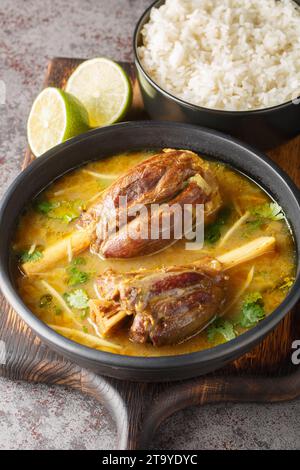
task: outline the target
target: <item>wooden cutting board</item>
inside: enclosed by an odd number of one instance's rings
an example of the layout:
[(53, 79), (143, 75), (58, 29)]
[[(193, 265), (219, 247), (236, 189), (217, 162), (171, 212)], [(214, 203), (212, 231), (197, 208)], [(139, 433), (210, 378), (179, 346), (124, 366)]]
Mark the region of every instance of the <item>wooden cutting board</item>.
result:
[[(300, 395), (300, 366), (293, 366), (291, 360), (293, 339), (300, 339), (300, 309), (298, 305), (259, 346), (225, 368), (206, 376), (181, 382), (158, 384), (134, 383), (101, 377), (70, 362), (52, 351), (44, 345), (10, 307), (4, 298), (0, 296), (0, 339), (6, 343), (6, 363), (0, 366), (0, 375), (13, 379), (64, 385), (81, 391), (96, 398), (110, 410), (115, 420), (118, 431), (118, 449), (146, 448), (153, 434), (161, 422), (171, 414), (178, 410), (191, 405), (213, 403), (224, 401), (243, 402), (272, 402), (292, 399)], [(300, 187), (300, 136), (287, 144), (271, 152), (270, 155), (293, 179)], [(78, 59), (54, 58), (48, 65), (44, 86), (63, 87), (70, 74), (82, 60)], [(132, 79), (134, 94), (133, 106), (128, 119), (146, 119), (135, 75), (133, 64), (121, 63)], [(22, 169), (28, 166), (35, 157), (27, 149)]]

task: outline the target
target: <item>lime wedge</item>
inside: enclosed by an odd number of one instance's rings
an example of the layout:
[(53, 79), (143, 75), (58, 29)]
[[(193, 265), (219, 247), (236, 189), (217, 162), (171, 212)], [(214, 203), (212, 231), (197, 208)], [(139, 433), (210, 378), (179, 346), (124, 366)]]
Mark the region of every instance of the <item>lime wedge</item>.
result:
[(37, 97), (32, 106), (27, 125), (27, 134), (30, 147), (35, 156), (40, 156), (48, 150), (56, 145), (61, 143), (68, 139), (88, 130), (90, 128), (88, 124), (88, 114), (83, 105), (73, 96), (63, 91), (56, 88), (49, 87), (43, 90)]
[(132, 97), (132, 89), (130, 80), (125, 72), (117, 63), (105, 58), (95, 58), (84, 62), (78, 66), (69, 79), (66, 86), (66, 91), (78, 98), (84, 105), (88, 112), (89, 116), (89, 123), (91, 127), (98, 127), (111, 124), (121, 120), (125, 115), (131, 105)]

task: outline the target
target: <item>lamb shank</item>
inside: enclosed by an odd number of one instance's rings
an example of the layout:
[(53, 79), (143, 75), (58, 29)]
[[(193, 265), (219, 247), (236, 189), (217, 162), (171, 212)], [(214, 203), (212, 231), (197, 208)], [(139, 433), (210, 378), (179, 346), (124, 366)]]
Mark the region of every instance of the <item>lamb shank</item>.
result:
[[(211, 222), (221, 205), (221, 200), (218, 185), (207, 163), (194, 153), (186, 150), (179, 150), (165, 149), (129, 170), (126, 174), (120, 177), (101, 195), (99, 200), (82, 215), (77, 225), (77, 230), (43, 251), (43, 257), (35, 263), (24, 263), (22, 267), (27, 275), (43, 272), (67, 256), (71, 252), (75, 255), (89, 247), (103, 258), (130, 258), (149, 254), (159, 251), (174, 242), (174, 236), (175, 206), (183, 208), (184, 204), (190, 204), (193, 209), (198, 204), (204, 204), (204, 214), (205, 222)], [(169, 215), (170, 223), (170, 236), (165, 237), (162, 228), (163, 213)], [(155, 224), (158, 228), (159, 236), (154, 239), (149, 231)], [(148, 236), (133, 239), (130, 235), (134, 230)], [(126, 198), (126, 215), (124, 207), (120, 205), (120, 198)], [(152, 204), (157, 204), (158, 208), (154, 212), (149, 210)], [(146, 212), (139, 213), (139, 209), (142, 204), (146, 208)], [(111, 230), (105, 230), (107, 225)]]
[(215, 259), (204, 257), (198, 261), (186, 266), (172, 266), (151, 271), (145, 270), (127, 273), (118, 273), (110, 269), (99, 277), (96, 283), (97, 298), (90, 301), (90, 319), (97, 327), (102, 336), (110, 335), (119, 324), (133, 315), (129, 336), (132, 341), (138, 343), (150, 342), (156, 346), (180, 343), (198, 333), (209, 325), (216, 317), (221, 315), (227, 298), (228, 284), (230, 280), (227, 270), (237, 265), (272, 251), (275, 246), (275, 237), (260, 237)]
[[(220, 263), (216, 262), (212, 265), (208, 259), (189, 266), (171, 267), (154, 271), (141, 271), (127, 274), (118, 274), (113, 271), (109, 271), (97, 281), (98, 296), (105, 301), (95, 300), (91, 302), (91, 319), (104, 331), (113, 325), (109, 322), (133, 314), (134, 318), (130, 331), (130, 338), (133, 342), (142, 343), (150, 341), (155, 346), (178, 343), (198, 332), (205, 326), (220, 312), (225, 301), (227, 288), (228, 276), (222, 272)], [(102, 310), (107, 311), (104, 316)]]
[[(167, 149), (136, 166), (125, 175), (117, 180), (106, 192), (99, 203), (83, 216), (80, 225), (84, 226), (96, 223), (96, 237), (91, 245), (92, 251), (98, 253), (104, 258), (130, 258), (150, 254), (163, 249), (174, 241), (174, 228), (175, 210), (179, 207), (183, 209), (185, 204), (189, 204), (194, 207), (198, 204), (206, 204), (206, 217), (213, 215), (220, 206), (221, 202), (217, 183), (206, 163), (193, 152)], [(170, 225), (170, 235), (165, 238), (163, 231), (162, 217), (169, 215)], [(151, 235), (151, 227), (158, 227), (158, 235), (155, 239)], [(103, 225), (109, 223), (113, 213), (112, 233)], [(126, 208), (122, 207), (119, 202), (126, 196)], [(142, 204), (147, 211), (139, 215), (139, 208)], [(141, 236), (132, 238), (129, 233), (141, 233)], [(158, 204), (156, 210), (149, 211), (152, 204)], [(123, 218), (126, 222), (122, 223)]]

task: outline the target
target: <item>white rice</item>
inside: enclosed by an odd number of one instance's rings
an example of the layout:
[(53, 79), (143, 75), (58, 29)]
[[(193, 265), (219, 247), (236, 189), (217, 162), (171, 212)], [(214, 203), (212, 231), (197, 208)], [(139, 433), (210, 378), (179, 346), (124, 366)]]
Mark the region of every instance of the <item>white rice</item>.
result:
[(143, 67), (155, 82), (165, 90), (187, 102), (204, 107), (225, 110), (247, 110), (265, 108), (284, 103), (300, 95), (300, 9), (293, 0), (166, 0), (165, 4), (159, 8), (152, 8), (150, 20), (142, 30), (143, 44), (138, 51)]

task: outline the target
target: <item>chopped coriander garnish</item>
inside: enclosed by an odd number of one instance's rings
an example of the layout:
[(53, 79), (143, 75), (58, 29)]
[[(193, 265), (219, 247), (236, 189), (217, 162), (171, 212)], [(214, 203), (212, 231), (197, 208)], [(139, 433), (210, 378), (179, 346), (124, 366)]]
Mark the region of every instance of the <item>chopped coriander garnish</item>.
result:
[(90, 274), (84, 271), (80, 270), (77, 266), (81, 266), (87, 263), (85, 259), (81, 257), (78, 257), (73, 259), (70, 266), (67, 270), (69, 277), (68, 283), (70, 286), (74, 286), (79, 284), (83, 284), (87, 282), (90, 278)]
[(260, 228), (269, 220), (276, 221), (284, 219), (284, 215), (282, 209), (275, 201), (271, 203), (266, 203), (255, 207), (250, 210), (251, 215), (250, 219), (246, 221), (247, 231), (251, 233)]
[(82, 257), (77, 257), (72, 260), (71, 265), (74, 266), (82, 265), (86, 264), (86, 260)]
[(241, 312), (237, 320), (233, 323), (229, 320), (222, 318), (218, 318), (207, 328), (207, 335), (208, 341), (213, 342), (221, 338), (227, 342), (233, 339), (237, 336), (235, 329), (235, 325), (244, 328), (249, 328), (254, 326), (265, 317), (263, 298), (259, 292), (254, 292), (245, 297), (243, 302)]
[(37, 250), (35, 250), (32, 252), (31, 252), (28, 250), (24, 251), (20, 254), (20, 259), (22, 263), (32, 262), (36, 262), (37, 260), (41, 259), (43, 255), (41, 251)]
[(249, 328), (254, 326), (265, 317), (264, 304), (262, 296), (259, 292), (253, 292), (246, 297), (243, 302), (241, 312), (237, 320), (238, 325), (244, 328)]
[(221, 235), (220, 226), (216, 223), (214, 224), (210, 224), (205, 230), (205, 241), (210, 244), (214, 244), (215, 243), (220, 239)]
[(52, 211), (50, 211), (49, 216), (51, 218), (63, 220), (64, 222), (68, 223), (77, 218), (78, 218), (81, 213), (85, 208), (85, 204), (80, 200), (76, 200), (74, 201), (63, 201), (59, 203), (59, 206)]
[(88, 327), (87, 326), (83, 326), (82, 329), (84, 333), (88, 333)]
[(227, 342), (235, 338), (236, 337), (236, 333), (235, 333), (233, 324), (228, 320), (226, 320), (222, 318), (217, 318), (208, 328), (207, 335), (209, 342), (213, 342), (220, 337)]
[(88, 308), (88, 304), (89, 298), (85, 290), (81, 289), (76, 289), (69, 293), (64, 293), (64, 298), (70, 307), (71, 307), (82, 310)]
[(221, 237), (221, 227), (226, 223), (230, 216), (231, 212), (231, 208), (230, 207), (226, 207), (219, 212), (217, 220), (213, 223), (209, 224), (205, 229), (205, 241), (210, 244), (213, 244), (217, 242)]
[(68, 223), (77, 218), (78, 218), (82, 211), (86, 208), (85, 204), (82, 200), (66, 201), (52, 201), (44, 200), (42, 201), (38, 201), (34, 206), (37, 211), (45, 215), (50, 218), (57, 219), (61, 220)]
[(76, 286), (74, 285), (82, 284), (86, 283), (89, 279), (89, 274), (83, 271), (82, 271), (75, 267), (72, 267), (68, 269), (69, 278), (68, 283), (71, 286)]
[(37, 202), (36, 202), (34, 206), (34, 207), (36, 211), (46, 215), (52, 210), (58, 207), (59, 203), (57, 202), (51, 202), (47, 200), (41, 200)]
[(271, 202), (273, 203), (266, 203), (259, 206), (255, 207), (251, 210), (251, 214), (255, 216), (263, 219), (267, 219), (275, 221), (284, 219), (284, 214), (281, 207), (275, 202)]
[(263, 224), (263, 219), (257, 218), (258, 219), (254, 219), (246, 221), (246, 224), (248, 231), (252, 232), (260, 228)]

